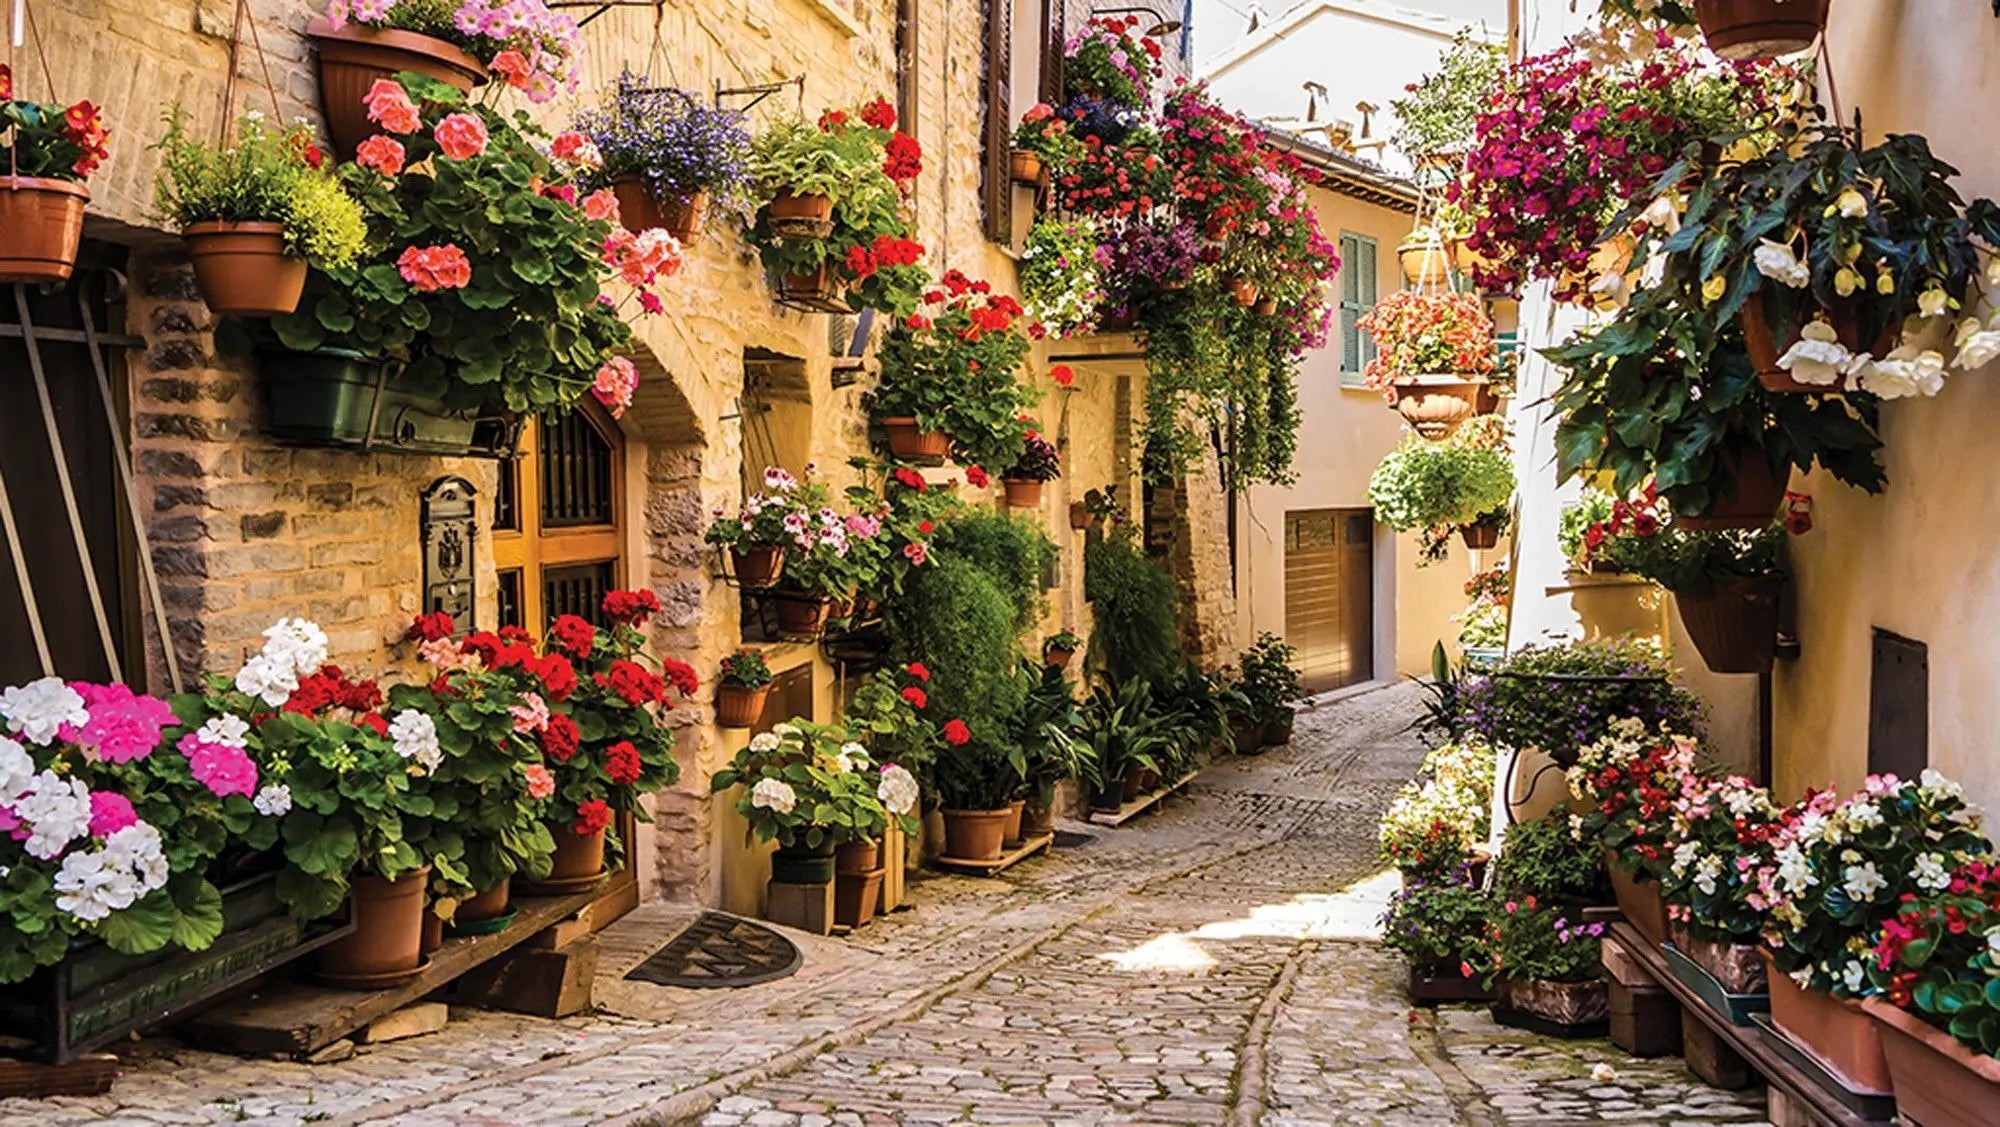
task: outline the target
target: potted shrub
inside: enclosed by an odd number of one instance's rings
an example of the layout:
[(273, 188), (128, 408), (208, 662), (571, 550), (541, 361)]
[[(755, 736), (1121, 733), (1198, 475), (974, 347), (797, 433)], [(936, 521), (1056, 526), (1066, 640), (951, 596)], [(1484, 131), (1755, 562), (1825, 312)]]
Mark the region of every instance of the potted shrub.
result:
[(1265, 631), (1239, 658), (1240, 677), (1236, 687), (1247, 697), (1262, 732), (1262, 742), (1269, 747), (1290, 742), (1295, 714), (1292, 706), (1304, 696), (1301, 678), (1296, 665), (1296, 650), (1276, 635)]
[(310, 21), (306, 30), (316, 49), (324, 117), (330, 138), (343, 157), (352, 158), (358, 144), (374, 130), (361, 106), (377, 83), (411, 71), (466, 93), (495, 74), (537, 104), (550, 101), (561, 89), (575, 90), (583, 44), (580, 28), (571, 17), (552, 12), (539, 0), (504, 5), (494, 0), (469, 0), (456, 6), (419, 0), (394, 0), (380, 5), (356, 5), (347, 0), (332, 0), (323, 16)]
[(946, 719), (938, 728), (942, 741), (935, 769), (936, 784), (943, 807), (946, 855), (954, 859), (974, 861), (998, 859), (1003, 851), (1010, 823), (1022, 814), (1015, 805), (1026, 782), (1026, 749), (1009, 739), (1000, 721), (981, 717), (974, 724), (959, 718)]
[(1786, 811), (1772, 843), (1772, 863), (1759, 877), (1768, 901), (1766, 935), (1771, 960), (1772, 1018), (1785, 1035), (1828, 1062), (1852, 1088), (1882, 1092), (1893, 1086), (1883, 1051), (1886, 1036), (1853, 1001), (1878, 988), (1870, 976), (1882, 965), (1868, 954), (1909, 898), (1921, 898), (1951, 884), (1951, 873), (1973, 861), (1990, 861), (1991, 846), (1983, 834), (1978, 811), (1966, 803), (1960, 785), (1931, 769), (1914, 781), (1872, 775), (1858, 792), (1844, 798), (1829, 792), (1814, 793)]
[[(385, 131), (366, 140), (355, 164), (341, 166), (342, 179), (368, 216), (369, 248), (352, 266), (316, 271), (301, 311), (269, 322), (286, 353), (265, 358), (264, 383), (274, 433), (300, 441), (341, 441), (353, 427), (366, 439), (370, 416), (380, 418), (375, 392), (382, 364), (395, 371), (385, 386), (427, 402), (436, 414), (469, 416), (567, 409), (588, 392), (620, 410), (638, 381), (635, 367), (616, 353), (630, 342), (630, 331), (613, 305), (599, 300), (615, 276), (643, 301), (659, 281), (679, 270), (679, 248), (663, 230), (635, 235), (609, 222), (616, 205), (608, 193), (578, 199), (570, 165), (541, 156), (542, 133), (489, 107), (470, 103), (455, 89), (414, 75), (378, 86), (369, 102)], [(330, 352), (346, 366), (313, 363)]]
[(827, 504), (825, 487), (811, 480), (802, 483), (782, 467), (766, 466), (762, 477), (764, 489), (746, 498), (735, 517), (725, 516), (721, 510), (715, 511), (704, 535), (705, 542), (731, 552), (733, 574), (746, 590), (773, 587), (782, 577), (788, 548), (795, 547), (800, 534), (816, 510)]
[(753, 138), (749, 177), (767, 200), (747, 235), (770, 273), (780, 299), (840, 312), (855, 302), (902, 319), (914, 309), (926, 276), (921, 264), (925, 249), (912, 238), (914, 228), (905, 208), (905, 195), (921, 167), (921, 150), (914, 139), (894, 129), (894, 109), (880, 99), (860, 109), (827, 111), (816, 124), (800, 120), (781, 122)]
[(1030, 345), (1019, 324), (1025, 310), (1012, 297), (992, 292), (992, 286), (951, 269), (936, 288), (924, 293), (924, 307), (887, 333), (879, 353), (881, 377), (870, 403), (871, 415), (882, 424), (891, 454), (906, 458), (938, 458), (952, 451), (969, 465), (1012, 467), (1021, 456), (1026, 440), (1020, 416), (1034, 402), (1034, 390), (1015, 377)]
[(1359, 323), (1377, 344), (1378, 353), (1363, 370), (1370, 386), (1392, 388), (1392, 403), (1422, 436), (1433, 439), (1445, 437), (1467, 418), (1496, 411), (1497, 402), (1484, 378), (1495, 370), (1496, 350), (1493, 325), (1478, 298), (1468, 295), (1398, 291), (1379, 301)]
[(1408, 88), (1406, 97), (1389, 101), (1397, 123), (1390, 142), (1419, 169), (1452, 167), (1474, 144), (1478, 114), (1508, 64), (1505, 49), (1468, 27), (1458, 32), (1441, 58), (1438, 72), (1424, 76)]
[(723, 659), (719, 671), (716, 704), (716, 724), (726, 728), (746, 728), (754, 726), (762, 714), (773, 678), (768, 665), (760, 651), (744, 648)]
[(1042, 648), (1043, 658), (1047, 665), (1059, 670), (1067, 666), (1077, 650), (1082, 647), (1082, 638), (1068, 630), (1061, 630), (1044, 639)]
[(1422, 562), (1429, 563), (1445, 558), (1453, 529), (1504, 520), (1516, 487), (1513, 462), (1503, 446), (1480, 440), (1469, 434), (1437, 443), (1409, 437), (1386, 457), (1372, 475), (1368, 492), (1380, 520), (1399, 532), (1418, 531)]
[(1018, 508), (1034, 508), (1040, 505), (1044, 484), (1060, 476), (1061, 462), (1055, 445), (1031, 428), (1024, 435), (1021, 451), (1011, 466), (1001, 473), (1007, 506)]
[(1741, 777), (1692, 774), (1684, 781), (1674, 802), (1671, 831), (1676, 842), (1668, 865), (1658, 874), (1662, 897), (1667, 907), (1672, 948), (1704, 972), (1715, 989), (1699, 990), (1713, 1004), (1720, 993), (1725, 1017), (1737, 1024), (1747, 1024), (1747, 1011), (1766, 1009), (1767, 975), (1762, 957), (1763, 901), (1757, 873), (1770, 865), (1770, 841), (1777, 829), (1777, 810), (1767, 789)]
[(90, 196), (84, 182), (108, 156), (107, 132), (98, 109), (86, 100), (67, 106), (13, 100), (11, 74), (0, 86), (0, 161), (8, 170), (0, 180), (0, 283), (33, 284), (67, 281), (72, 271), (80, 243), (84, 210)]
[(1506, 828), (1494, 867), (1493, 888), (1499, 894), (1513, 899), (1533, 895), (1542, 902), (1563, 909), (1580, 918), (1582, 908), (1604, 904), (1609, 891), (1599, 849), (1593, 840), (1580, 836), (1565, 813), (1555, 813), (1539, 818), (1519, 821)]
[(169, 110), (155, 197), (161, 213), (181, 228), (204, 304), (221, 316), (263, 317), (294, 312), (306, 283), (308, 261), (324, 270), (350, 267), (363, 250), (369, 232), (361, 209), (325, 164), (308, 125), (296, 125), (278, 134), (265, 129), (260, 115), (250, 114), (239, 120), (232, 148), (214, 149), (187, 135), (185, 113), (176, 105)]
[(621, 223), (634, 230), (661, 226), (684, 245), (699, 239), (710, 208), (732, 209), (747, 185), (751, 140), (740, 111), (711, 107), (688, 91), (650, 85), (647, 80), (626, 70), (600, 106), (577, 116), (573, 131), (589, 139), (599, 163), (590, 183), (609, 187), (617, 197)]
[[(795, 719), (756, 736), (711, 782), (713, 789), (743, 788), (736, 803), (758, 840), (777, 842), (771, 880), (782, 883), (821, 884), (834, 881), (836, 845), (865, 845), (878, 839), (893, 817), (907, 833), (916, 833), (917, 784), (905, 769), (894, 765), (877, 769), (863, 745), (848, 739), (844, 728)], [(882, 875), (878, 864), (871, 871), (877, 889)], [(851, 855), (850, 868), (867, 858)], [(857, 895), (853, 904), (858, 909), (866, 902)]]
[(1490, 1001), (1492, 996), (1481, 980), (1478, 968), (1486, 966), (1490, 958), (1486, 943), (1488, 918), (1494, 908), (1489, 895), (1476, 885), (1459, 879), (1429, 880), (1414, 876), (1392, 894), (1380, 922), (1383, 945), (1401, 954), (1409, 965), (1409, 994), (1416, 1004)]
[(1667, 726), (1649, 727), (1640, 719), (1628, 715), (1602, 726), (1603, 737), (1578, 749), (1569, 769), (1570, 791), (1589, 808), (1582, 816), (1581, 832), (1603, 851), (1617, 904), (1628, 922), (1653, 944), (1664, 944), (1668, 939), (1665, 906), (1658, 878), (1667, 871), (1678, 842), (1671, 829), (1671, 813), (1695, 769), (1696, 741)]
[(1037, 187), (1046, 186), (1053, 171), (1066, 169), (1082, 157), (1085, 145), (1071, 132), (1068, 123), (1047, 104), (1038, 103), (1025, 112), (1013, 135), (1010, 157), (1010, 175), (1014, 183)]
[(1059, 666), (1033, 663), (1024, 659), (1018, 674), (1028, 684), (1019, 705), (1008, 718), (1008, 723), (1025, 754), (1022, 822), (1012, 842), (1016, 844), (1052, 833), (1057, 787), (1066, 780), (1075, 779), (1080, 787), (1092, 787), (1097, 777), (1098, 767), (1089, 744), (1077, 739), (1083, 723), (1079, 707)]
[(1129, 679), (1115, 686), (1100, 684), (1094, 688), (1084, 704), (1079, 739), (1089, 747), (1089, 755), (1098, 766), (1098, 780), (1090, 802), (1092, 810), (1117, 811), (1123, 803), (1139, 796), (1141, 772), (1156, 772), (1169, 739), (1158, 717), (1153, 712), (1150, 692), (1144, 681)]
[(1487, 980), (1495, 995), (1491, 1007), (1495, 1020), (1503, 1024), (1522, 1025), (1562, 1037), (1601, 1036), (1609, 1017), (1609, 992), (1600, 976), (1602, 923), (1575, 923), (1561, 910), (1531, 896), (1500, 902), (1489, 923), (1490, 972)]
[(1987, 1117), (2000, 1088), (2000, 1006), (1986, 987), (1995, 977), (1997, 955), (1986, 937), (2000, 927), (2000, 871), (1982, 861), (1954, 869), (1942, 887), (1930, 887), (1903, 902), (1876, 938), (1867, 973), (1875, 993), (1862, 1004), (1878, 1024), (1900, 1116), (1915, 1122), (1970, 1126)]
[(1400, 871), (1406, 884), (1419, 880), (1437, 882), (1464, 868), (1473, 884), (1483, 882), (1484, 848), (1489, 838), (1495, 756), (1493, 748), (1479, 739), (1445, 743), (1426, 754), (1418, 778), (1404, 784), (1385, 811), (1378, 832), (1382, 860)]

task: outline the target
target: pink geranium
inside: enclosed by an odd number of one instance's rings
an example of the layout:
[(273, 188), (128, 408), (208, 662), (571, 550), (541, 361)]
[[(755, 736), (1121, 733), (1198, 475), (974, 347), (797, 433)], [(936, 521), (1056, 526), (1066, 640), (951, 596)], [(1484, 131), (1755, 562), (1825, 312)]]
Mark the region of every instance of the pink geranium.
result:
[(179, 748), (188, 758), (191, 772), (195, 779), (219, 797), (238, 794), (248, 797), (256, 792), (258, 780), (257, 767), (243, 749), (204, 740), (192, 732), (180, 741)]
[(555, 159), (585, 167), (595, 168), (602, 164), (602, 156), (595, 142), (580, 132), (572, 130), (556, 136), (551, 145), (551, 154)]
[(127, 686), (120, 684), (99, 685), (73, 681), (69, 687), (83, 698), (90, 719), (82, 725), (62, 724), (58, 731), (58, 738), (90, 749), (102, 762), (125, 763), (145, 758), (158, 746), (162, 729), (178, 722), (170, 707), (158, 698), (136, 694)]
[(413, 132), (421, 126), (421, 117), (417, 107), (400, 83), (387, 79), (377, 79), (363, 99), (368, 111), (367, 116), (390, 132), (404, 134)]
[(454, 160), (466, 160), (483, 153), (490, 138), (485, 123), (477, 115), (462, 112), (451, 114), (443, 118), (434, 129), (434, 136), (446, 156)]
[(630, 359), (620, 356), (613, 356), (602, 365), (597, 372), (592, 391), (596, 398), (611, 410), (614, 417), (621, 416), (630, 405), (639, 382), (639, 377), (636, 367)]
[(509, 86), (518, 89), (525, 88), (533, 69), (527, 58), (518, 50), (508, 49), (498, 52), (488, 64), (489, 71), (502, 75), (506, 80)]
[(397, 264), (401, 276), (420, 292), (433, 292), (441, 290), (462, 288), (470, 283), (471, 265), (465, 253), (453, 244), (447, 244), (439, 247), (408, 247), (398, 259)]
[(583, 199), (582, 206), (585, 215), (592, 220), (618, 222), (620, 216), (619, 205), (615, 195), (610, 189), (598, 189)]
[(121, 794), (109, 791), (93, 791), (90, 796), (91, 813), (88, 830), (92, 836), (102, 838), (135, 824), (140, 821), (130, 800)]
[(551, 772), (544, 765), (534, 764), (525, 767), (526, 789), (529, 797), (537, 800), (549, 798), (555, 792), (555, 781)]
[(403, 170), (406, 156), (404, 146), (399, 142), (383, 134), (376, 134), (362, 141), (356, 148), (356, 162), (364, 167), (370, 168), (386, 176), (394, 177)]

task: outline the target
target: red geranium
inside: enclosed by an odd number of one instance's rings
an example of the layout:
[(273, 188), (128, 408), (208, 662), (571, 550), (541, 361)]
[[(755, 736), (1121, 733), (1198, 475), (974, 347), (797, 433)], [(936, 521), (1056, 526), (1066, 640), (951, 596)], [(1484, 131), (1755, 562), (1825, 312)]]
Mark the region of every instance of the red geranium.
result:
[(589, 622), (575, 615), (564, 614), (557, 617), (550, 626), (550, 635), (557, 645), (575, 658), (587, 658), (592, 653), (596, 639), (596, 629)]
[(639, 779), (642, 769), (639, 752), (630, 741), (621, 741), (612, 745), (606, 750), (605, 771), (612, 782), (621, 785), (630, 785)]
[(888, 130), (894, 129), (897, 122), (897, 115), (895, 109), (885, 99), (879, 98), (860, 109), (860, 118), (864, 124), (877, 129)]
[(540, 734), (540, 740), (544, 754), (554, 762), (566, 762), (576, 754), (579, 742), (579, 732), (574, 722), (565, 714), (552, 711), (547, 725)]
[(614, 623), (636, 626), (641, 626), (654, 615), (660, 612), (661, 606), (657, 596), (649, 589), (612, 591), (606, 594), (602, 604), (603, 614)]
[(684, 696), (692, 696), (698, 689), (700, 679), (691, 665), (674, 659), (662, 659), (661, 664), (666, 683)]
[(920, 662), (911, 662), (906, 666), (905, 671), (908, 675), (922, 682), (929, 682), (930, 674), (926, 666)]
[(590, 837), (604, 830), (609, 824), (611, 817), (611, 808), (603, 799), (593, 799), (578, 803), (577, 818), (570, 829), (578, 837)]
[(961, 719), (952, 719), (944, 724), (942, 730), (943, 737), (950, 745), (957, 746), (962, 745), (969, 741), (971, 734), (967, 725)]
[(409, 639), (421, 641), (436, 641), (456, 634), (456, 629), (454, 617), (448, 613), (440, 611), (420, 616), (413, 621), (406, 634)]
[(526, 667), (541, 680), (546, 689), (549, 699), (558, 702), (566, 701), (577, 687), (578, 680), (574, 668), (569, 660), (558, 654), (547, 654)]
[(980, 466), (975, 465), (967, 468), (966, 473), (966, 479), (968, 483), (977, 488), (986, 488), (990, 483), (990, 478), (987, 472)]
[(920, 174), (922, 167), (922, 148), (917, 140), (905, 133), (897, 132), (890, 137), (885, 147), (884, 173), (899, 184), (907, 184)]
[(628, 704), (635, 707), (664, 700), (666, 695), (666, 683), (661, 677), (635, 662), (623, 658), (613, 662), (608, 672), (595, 674), (595, 681), (621, 698)]
[(922, 688), (912, 685), (901, 690), (901, 697), (917, 709), (926, 708), (928, 699), (927, 695)]

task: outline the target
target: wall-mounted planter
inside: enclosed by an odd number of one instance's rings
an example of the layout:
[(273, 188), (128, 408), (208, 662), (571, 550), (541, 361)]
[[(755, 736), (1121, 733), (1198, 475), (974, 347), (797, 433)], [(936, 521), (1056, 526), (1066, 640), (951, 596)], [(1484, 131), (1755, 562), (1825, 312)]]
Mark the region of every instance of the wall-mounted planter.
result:
[(811, 273), (781, 275), (775, 279), (776, 298), (782, 304), (808, 312), (851, 313), (853, 309), (846, 297), (845, 287), (834, 275), (830, 264), (823, 262)]
[(950, 438), (942, 431), (922, 429), (915, 417), (884, 417), (881, 422), (891, 454), (899, 458), (944, 460), (950, 453)]
[(298, 306), (307, 277), (307, 262), (286, 252), (283, 224), (271, 222), (234, 222), (214, 221), (191, 224), (183, 232), (183, 239), (194, 268), (196, 283), (205, 304), (218, 315), (244, 317), (272, 317), (292, 313)]
[(663, 228), (685, 245), (700, 241), (711, 198), (706, 191), (698, 191), (684, 199), (670, 197), (663, 200), (654, 195), (638, 175), (625, 175), (612, 180), (611, 188), (619, 203), (621, 224), (630, 229)]
[(306, 30), (316, 47), (325, 126), (337, 152), (350, 161), (359, 143), (380, 130), (368, 118), (363, 99), (376, 80), (392, 78), (401, 71), (413, 71), (467, 92), (488, 79), (487, 69), (478, 60), (445, 40), (412, 32), (389, 29), (375, 30), (351, 22), (336, 30), (324, 16), (310, 20)]
[(1042, 501), (1045, 483), (1039, 480), (1003, 478), (1002, 483), (1006, 505), (1011, 508), (1033, 509), (1039, 507)]
[(344, 349), (324, 349), (308, 353), (275, 351), (259, 353), (259, 366), (268, 413), (267, 432), (282, 443), (430, 455), (496, 455), (504, 444), (491, 438), (498, 422), (448, 410), (437, 398), (410, 393), (386, 378), (381, 363)]
[(1825, 29), (1831, 0), (1694, 0), (1695, 15), (1709, 49), (1725, 59), (1744, 60), (1791, 55), (1809, 49)]
[(1760, 530), (1773, 523), (1783, 501), (1787, 477), (1774, 473), (1762, 446), (1737, 452), (1724, 459), (1731, 478), (1729, 488), (1713, 499), (1708, 509), (1699, 515), (1676, 514), (1675, 521), (1685, 528), (1700, 531)]
[(90, 194), (83, 183), (66, 180), (0, 175), (0, 283), (35, 284), (66, 281), (72, 273), (80, 244), (83, 216)]
[(1775, 655), (1779, 616), (1778, 602), (1784, 576), (1775, 574), (1746, 577), (1718, 583), (1705, 594), (1677, 593), (1675, 597), (1682, 623), (1709, 671), (1722, 674), (1758, 674), (1770, 668)]
[(749, 728), (755, 725), (762, 714), (770, 689), (768, 684), (753, 689), (740, 685), (725, 684), (718, 687), (715, 705), (717, 725), (727, 728)]

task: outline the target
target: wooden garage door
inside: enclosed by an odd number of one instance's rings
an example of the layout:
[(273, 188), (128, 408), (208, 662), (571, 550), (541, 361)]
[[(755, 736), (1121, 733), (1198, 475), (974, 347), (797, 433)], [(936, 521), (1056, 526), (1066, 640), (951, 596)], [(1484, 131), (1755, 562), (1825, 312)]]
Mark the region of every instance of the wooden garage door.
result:
[(1285, 528), (1285, 637), (1298, 651), (1307, 691), (1320, 692), (1368, 680), (1373, 678), (1373, 511), (1365, 509), (1330, 509), (1289, 512)]

